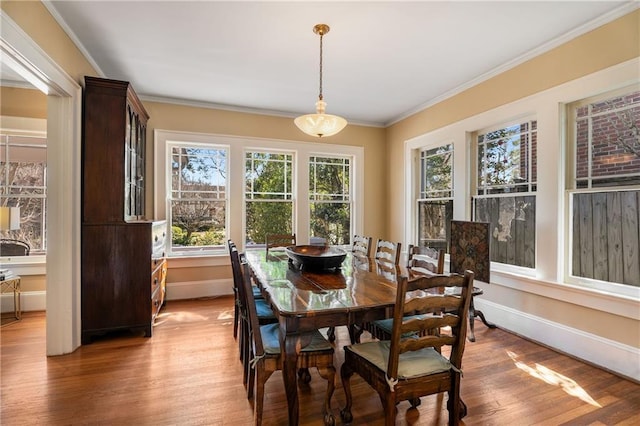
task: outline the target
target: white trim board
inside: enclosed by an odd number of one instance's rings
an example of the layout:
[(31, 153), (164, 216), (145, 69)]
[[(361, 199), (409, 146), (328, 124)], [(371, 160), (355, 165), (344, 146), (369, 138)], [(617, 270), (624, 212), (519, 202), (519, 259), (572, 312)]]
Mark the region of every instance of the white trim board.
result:
[[(504, 329), (574, 357), (640, 382), (640, 348), (627, 345), (538, 317), (487, 300), (483, 298), (478, 298), (473, 301), (477, 309), (482, 311), (489, 321)], [(476, 338), (479, 338), (477, 332), (479, 327), (485, 327), (480, 321), (475, 323)]]
[(193, 281), (167, 283), (166, 296), (166, 300), (176, 300), (193, 299), (207, 297), (229, 295), (233, 295), (233, 281), (230, 277), (224, 279)]
[[(46, 291), (30, 291), (28, 292), (21, 292), (20, 298), (21, 308), (21, 312), (36, 311), (46, 311)], [(0, 311), (4, 314), (14, 311), (13, 298), (13, 292), (3, 292), (0, 298)]]

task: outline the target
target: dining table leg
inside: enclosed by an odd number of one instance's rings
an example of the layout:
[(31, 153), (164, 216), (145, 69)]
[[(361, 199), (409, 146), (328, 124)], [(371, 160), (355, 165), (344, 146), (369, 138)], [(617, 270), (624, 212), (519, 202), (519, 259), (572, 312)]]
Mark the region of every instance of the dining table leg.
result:
[(296, 368), (297, 364), (296, 340), (295, 336), (285, 336), (283, 368), (283, 378), (287, 400), (289, 415), (289, 425), (295, 426), (298, 425), (298, 407), (297, 380)]

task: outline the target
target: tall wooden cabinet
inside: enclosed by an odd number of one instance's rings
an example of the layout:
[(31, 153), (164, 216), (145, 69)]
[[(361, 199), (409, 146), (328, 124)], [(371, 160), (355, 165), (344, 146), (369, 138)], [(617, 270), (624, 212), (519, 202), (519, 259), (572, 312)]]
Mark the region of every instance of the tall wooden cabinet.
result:
[(145, 202), (145, 168), (146, 126), (149, 116), (129, 83), (86, 76), (83, 100), (82, 155), (81, 317), (82, 321), (82, 344), (89, 343), (93, 336), (120, 329), (142, 329), (149, 338), (152, 334), (153, 321), (164, 301), (166, 272), (165, 243), (165, 223), (147, 220), (144, 212)]

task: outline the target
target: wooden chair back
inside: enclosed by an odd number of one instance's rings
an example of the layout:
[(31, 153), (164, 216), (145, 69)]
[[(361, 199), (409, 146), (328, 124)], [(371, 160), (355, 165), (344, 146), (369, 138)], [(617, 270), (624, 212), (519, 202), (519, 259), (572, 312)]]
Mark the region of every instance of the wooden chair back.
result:
[(271, 249), (278, 248), (284, 248), (292, 245), (296, 246), (296, 234), (267, 234), (266, 237), (266, 249), (267, 255)]
[(253, 295), (252, 286), (250, 275), (250, 270), (245, 258), (239, 261), (241, 285), (240, 286), (240, 295), (243, 299), (242, 303), (248, 322), (248, 328), (249, 334), (252, 338), (249, 343), (252, 347), (251, 355), (254, 357), (260, 357), (264, 355), (264, 349), (260, 330), (260, 326), (257, 313), (255, 300)]
[(407, 257), (407, 267), (415, 270), (418, 272), (426, 271), (430, 273), (439, 274), (444, 274), (445, 249), (435, 249), (430, 247), (409, 245)]
[[(394, 312), (394, 323), (392, 332), (388, 371), (390, 378), (397, 378), (398, 358), (400, 354), (425, 348), (433, 348), (438, 350), (444, 346), (451, 347), (449, 362), (457, 369), (461, 369), (467, 329), (468, 314), (473, 288), (473, 272), (467, 270), (464, 275), (456, 274), (446, 275), (416, 276), (410, 280), (406, 277), (401, 277), (398, 284), (397, 296)], [(429, 334), (429, 330), (442, 329), (448, 326), (450, 331), (446, 334), (434, 335)], [(418, 312), (434, 314), (408, 319), (403, 318), (409, 314), (414, 314)], [(405, 337), (414, 332), (420, 334), (421, 338)]]
[(369, 257), (371, 252), (372, 242), (372, 237), (367, 237), (356, 235), (354, 235), (352, 245), (352, 251), (356, 256), (360, 256)]
[(394, 243), (386, 240), (378, 239), (376, 244), (375, 259), (380, 260), (391, 263), (398, 266), (401, 252), (401, 243)]

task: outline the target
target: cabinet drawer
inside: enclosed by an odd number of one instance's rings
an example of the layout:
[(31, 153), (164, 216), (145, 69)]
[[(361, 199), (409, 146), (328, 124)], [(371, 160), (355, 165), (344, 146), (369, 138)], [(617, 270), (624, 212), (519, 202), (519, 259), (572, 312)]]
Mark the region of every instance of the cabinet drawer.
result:
[(151, 278), (151, 293), (153, 294), (156, 290), (156, 289), (160, 287), (164, 288), (164, 281), (165, 283), (167, 269), (166, 264), (166, 259), (157, 259), (157, 263), (155, 259), (152, 264), (152, 267), (155, 262), (156, 266), (153, 271)]

